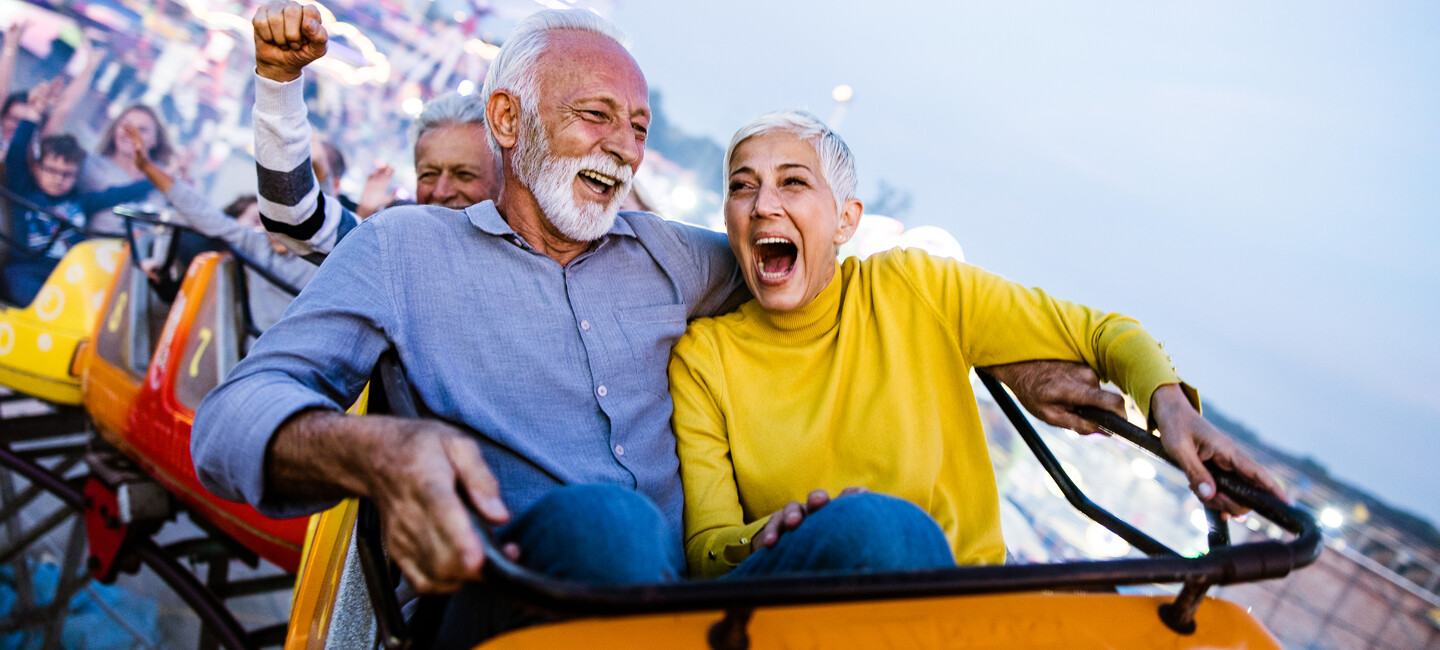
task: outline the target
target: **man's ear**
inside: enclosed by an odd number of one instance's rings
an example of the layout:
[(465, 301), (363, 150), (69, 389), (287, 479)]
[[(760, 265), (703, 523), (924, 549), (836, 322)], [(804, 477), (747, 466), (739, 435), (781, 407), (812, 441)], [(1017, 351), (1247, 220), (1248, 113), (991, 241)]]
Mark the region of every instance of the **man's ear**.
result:
[(490, 130), (501, 149), (509, 149), (515, 146), (518, 140), (518, 133), (520, 128), (521, 108), (518, 98), (507, 90), (500, 89), (493, 92), (488, 99), (486, 107), (486, 119)]
[(845, 199), (840, 216), (840, 221), (835, 238), (834, 243), (838, 245), (846, 243), (853, 237), (863, 213), (863, 203), (858, 199)]

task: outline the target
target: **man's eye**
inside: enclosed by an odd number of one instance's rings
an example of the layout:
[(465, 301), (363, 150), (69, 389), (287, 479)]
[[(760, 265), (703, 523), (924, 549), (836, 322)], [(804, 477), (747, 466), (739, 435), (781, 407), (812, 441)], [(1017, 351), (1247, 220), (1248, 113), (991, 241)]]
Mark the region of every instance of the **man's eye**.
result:
[(476, 175), (466, 172), (458, 172), (454, 174), (456, 179), (463, 182), (467, 182), (474, 179)]

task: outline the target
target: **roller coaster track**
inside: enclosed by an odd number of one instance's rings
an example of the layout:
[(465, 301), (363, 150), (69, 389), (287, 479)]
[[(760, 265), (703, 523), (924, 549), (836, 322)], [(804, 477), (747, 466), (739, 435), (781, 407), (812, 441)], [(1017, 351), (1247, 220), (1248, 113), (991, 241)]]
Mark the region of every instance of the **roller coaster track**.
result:
[[(0, 638), (22, 631), (32, 645), (37, 633), (41, 648), (59, 648), (67, 610), (74, 595), (93, 588), (86, 538), (86, 495), (83, 487), (91, 474), (84, 461), (98, 440), (89, 433), (88, 420), (81, 408), (46, 405), (15, 417), (0, 417), (0, 466), (9, 471), (0, 472), (0, 563), (12, 566), (16, 602), (0, 620)], [(127, 537), (121, 561), (130, 568), (148, 567), (198, 616), (202, 625), (201, 647), (252, 648), (278, 645), (283, 639), (285, 623), (247, 633), (221, 599), (289, 587), (291, 576), (276, 576), (233, 582), (228, 581), (228, 566), (234, 550), (222, 540), (207, 537), (161, 546), (147, 534)], [(31, 580), (36, 558), (53, 562), (58, 555), (60, 572), (54, 596), (41, 605)], [(95, 597), (100, 608), (135, 639), (136, 647), (151, 646), (145, 636)], [(184, 557), (201, 558), (211, 567), (205, 583), (179, 561)], [(0, 409), (15, 411), (23, 396), (0, 395)]]

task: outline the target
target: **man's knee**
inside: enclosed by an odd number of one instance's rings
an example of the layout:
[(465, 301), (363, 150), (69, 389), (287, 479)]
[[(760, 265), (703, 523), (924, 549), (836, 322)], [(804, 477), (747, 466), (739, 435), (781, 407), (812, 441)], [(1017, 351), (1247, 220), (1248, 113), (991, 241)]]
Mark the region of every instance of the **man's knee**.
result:
[(608, 485), (572, 485), (552, 489), (502, 532), (503, 538), (520, 544), (523, 564), (553, 576), (601, 584), (618, 584), (675, 580), (679, 569), (677, 543), (658, 508), (647, 498), (632, 490)]

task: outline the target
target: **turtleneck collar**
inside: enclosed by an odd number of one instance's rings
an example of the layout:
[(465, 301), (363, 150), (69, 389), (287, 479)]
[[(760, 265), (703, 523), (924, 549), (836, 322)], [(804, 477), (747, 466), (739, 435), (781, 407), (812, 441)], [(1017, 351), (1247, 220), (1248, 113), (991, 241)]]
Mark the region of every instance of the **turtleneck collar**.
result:
[(760, 306), (758, 300), (753, 301), (747, 305), (754, 319), (774, 329), (793, 333), (801, 337), (817, 336), (831, 329), (839, 319), (839, 310), (843, 295), (843, 275), (841, 271), (842, 261), (837, 259), (832, 276), (827, 284), (822, 290), (809, 304), (784, 312), (771, 312)]

